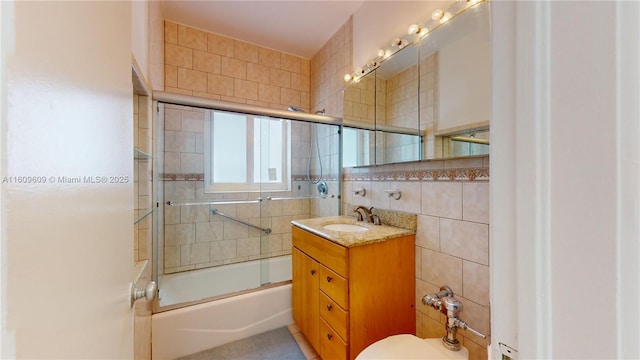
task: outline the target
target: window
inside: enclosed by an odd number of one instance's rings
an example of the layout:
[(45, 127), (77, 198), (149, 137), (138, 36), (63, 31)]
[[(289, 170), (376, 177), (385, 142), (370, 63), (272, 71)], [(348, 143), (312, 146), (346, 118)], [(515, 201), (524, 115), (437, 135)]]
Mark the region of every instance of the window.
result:
[(286, 191), (290, 189), (290, 129), (289, 122), (285, 120), (237, 113), (218, 111), (210, 111), (209, 121), (205, 121), (205, 192)]

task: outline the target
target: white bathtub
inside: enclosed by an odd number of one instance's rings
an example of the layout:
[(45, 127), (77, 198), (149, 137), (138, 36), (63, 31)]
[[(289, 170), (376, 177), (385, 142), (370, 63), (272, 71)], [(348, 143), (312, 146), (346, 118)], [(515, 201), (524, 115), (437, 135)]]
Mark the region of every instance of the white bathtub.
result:
[[(152, 315), (152, 349), (153, 359), (173, 359), (195, 353), (293, 323), (291, 299), (291, 283), (248, 293), (163, 312)], [(206, 284), (218, 281), (217, 276), (224, 274), (232, 277), (226, 281), (233, 283), (241, 282), (240, 273), (248, 274), (252, 272), (240, 272), (231, 275), (221, 271), (211, 271), (208, 269), (194, 272), (195, 274), (183, 273), (190, 276), (183, 282), (175, 282), (183, 292), (176, 293), (176, 298), (190, 292), (185, 284), (194, 285), (193, 291), (197, 291)], [(275, 258), (281, 267), (271, 266), (269, 273), (275, 277), (291, 277), (291, 257)], [(160, 283), (161, 293), (164, 286), (166, 295), (166, 284)], [(254, 288), (260, 285), (259, 276), (257, 285), (247, 288)], [(172, 279), (179, 280), (179, 276), (173, 276)], [(186, 301), (194, 301), (193, 296)], [(204, 296), (199, 294), (203, 298), (217, 295)], [(260, 266), (259, 262), (255, 265)]]
[(291, 254), (267, 259), (262, 261), (258, 260), (227, 265), (166, 275), (162, 275), (159, 281), (159, 306), (163, 307), (182, 303), (191, 302), (260, 287), (262, 283), (262, 276), (269, 275), (265, 282), (274, 283), (291, 280)]

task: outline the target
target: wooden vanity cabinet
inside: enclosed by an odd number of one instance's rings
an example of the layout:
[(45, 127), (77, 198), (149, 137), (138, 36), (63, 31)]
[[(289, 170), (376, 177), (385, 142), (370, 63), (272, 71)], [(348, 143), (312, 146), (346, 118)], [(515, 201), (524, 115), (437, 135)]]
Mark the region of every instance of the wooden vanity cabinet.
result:
[(294, 319), (309, 342), (324, 360), (353, 359), (371, 343), (395, 334), (415, 334), (415, 252), (414, 236), (403, 236), (369, 244), (345, 247), (293, 225), (292, 240), (293, 315)]

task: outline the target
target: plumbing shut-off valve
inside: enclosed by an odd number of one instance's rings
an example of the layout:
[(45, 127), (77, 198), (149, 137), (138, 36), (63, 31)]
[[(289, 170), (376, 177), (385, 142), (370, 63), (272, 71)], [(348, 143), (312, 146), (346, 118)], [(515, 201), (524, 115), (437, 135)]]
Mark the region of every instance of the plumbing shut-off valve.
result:
[(443, 343), (446, 348), (453, 351), (458, 351), (461, 347), (460, 343), (456, 338), (456, 333), (458, 328), (464, 329), (484, 339), (487, 336), (470, 327), (463, 321), (458, 316), (462, 308), (462, 303), (457, 299), (453, 298), (453, 293), (448, 286), (443, 286), (438, 293), (433, 293), (425, 295), (422, 300), (423, 304), (428, 305), (440, 311), (447, 316), (447, 323), (446, 325), (447, 335), (442, 338)]

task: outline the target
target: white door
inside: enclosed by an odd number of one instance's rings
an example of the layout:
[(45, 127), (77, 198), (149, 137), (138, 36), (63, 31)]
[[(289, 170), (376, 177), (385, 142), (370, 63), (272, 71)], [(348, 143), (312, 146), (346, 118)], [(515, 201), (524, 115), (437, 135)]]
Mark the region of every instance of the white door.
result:
[(3, 158), (1, 169), (2, 209), (2, 259), (4, 263), (2, 289), (2, 358), (94, 358), (129, 359), (133, 357), (133, 315), (128, 299), (133, 263), (133, 208), (132, 163), (131, 6), (129, 2), (3, 2), (2, 7), (2, 130)]

